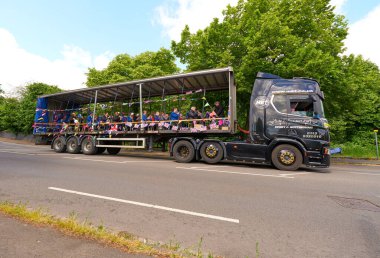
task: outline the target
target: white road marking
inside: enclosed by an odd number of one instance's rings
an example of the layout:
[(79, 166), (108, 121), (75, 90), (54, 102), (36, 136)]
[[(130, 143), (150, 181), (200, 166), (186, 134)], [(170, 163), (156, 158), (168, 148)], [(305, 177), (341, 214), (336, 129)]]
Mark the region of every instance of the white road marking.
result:
[(339, 162), (335, 162), (334, 165), (339, 165), (354, 166), (361, 166), (376, 167), (376, 166), (378, 167), (380, 166), (379, 164), (375, 164), (361, 163), (349, 163)]
[(48, 187), (48, 189), (63, 192), (79, 195), (91, 197), (101, 199), (107, 200), (124, 203), (151, 208), (163, 210), (189, 215), (207, 218), (217, 220), (229, 222), (234, 223), (239, 223), (239, 220), (225, 217), (218, 216), (207, 214), (190, 211), (173, 208), (162, 206), (151, 204), (139, 202), (122, 199), (105, 196), (87, 193), (60, 188), (54, 187)]
[(209, 165), (207, 166), (195, 167), (191, 167), (189, 168), (196, 169), (202, 169), (209, 168), (224, 167), (232, 167), (228, 165), (219, 165), (221, 166), (213, 165)]
[(130, 163), (144, 163), (161, 162), (166, 162), (162, 160), (142, 160), (132, 160), (120, 161), (108, 160), (92, 159), (88, 158), (72, 157), (64, 157), (62, 158), (68, 159), (79, 160), (92, 161), (96, 162), (113, 163), (121, 164)]
[(0, 152), (5, 153), (17, 154), (24, 155), (34, 155), (36, 154), (28, 153), (13, 151), (4, 151), (0, 150)]
[(230, 171), (216, 170), (208, 169), (202, 169), (190, 167), (177, 167), (175, 168), (189, 170), (202, 171), (213, 172), (217, 173), (236, 174), (254, 176), (270, 177), (283, 178), (292, 179), (295, 178), (290, 176), (276, 175), (261, 174), (255, 173), (240, 172)]
[(368, 173), (354, 172), (349, 172), (347, 173), (356, 174), (370, 175), (375, 176), (380, 176), (380, 173), (375, 173), (377, 172), (373, 173)]
[(301, 175), (310, 174), (310, 172), (297, 172), (299, 173), (296, 172), (294, 173), (280, 174), (282, 176), (286, 176)]
[(1, 145), (2, 144), (9, 145), (13, 145), (21, 147), (19, 148), (28, 147), (37, 148), (41, 148), (41, 149), (45, 147), (40, 146), (28, 145), (30, 144), (17, 143), (5, 142), (0, 140)]
[(17, 154), (23, 155), (36, 156), (52, 155), (58, 155), (55, 153), (29, 153), (25, 152), (13, 151), (8, 151), (0, 150), (0, 152), (4, 153)]
[(359, 171), (357, 167), (354, 168), (350, 167), (346, 168), (330, 167), (330, 169), (331, 169), (344, 172), (374, 172), (377, 173), (375, 172), (380, 172), (379, 170), (369, 169), (360, 168)]

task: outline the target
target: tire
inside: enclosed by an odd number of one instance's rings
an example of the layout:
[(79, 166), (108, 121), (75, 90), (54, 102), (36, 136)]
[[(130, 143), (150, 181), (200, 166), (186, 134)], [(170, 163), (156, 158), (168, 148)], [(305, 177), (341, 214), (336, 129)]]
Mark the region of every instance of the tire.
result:
[(53, 148), (55, 152), (60, 153), (64, 153), (66, 150), (66, 144), (65, 137), (61, 136), (59, 137), (58, 137), (54, 140), (53, 144)]
[(107, 147), (107, 152), (111, 155), (116, 155), (120, 152), (121, 148), (117, 148), (111, 147), (113, 148)]
[(68, 153), (74, 154), (78, 154), (80, 152), (81, 148), (81, 146), (79, 144), (79, 139), (77, 137), (73, 136), (68, 139), (66, 143), (66, 149)]
[(214, 142), (206, 142), (204, 143), (203, 143), (200, 149), (200, 155), (201, 157), (206, 163), (213, 164), (217, 163), (222, 160), (224, 152), (222, 147), (220, 143)]
[(286, 144), (282, 144), (274, 148), (271, 155), (273, 165), (278, 169), (281, 170), (285, 170), (292, 171), (296, 170), (302, 165), (303, 161), (303, 157), (301, 152), (297, 147), (290, 145)]
[(97, 153), (98, 149), (95, 145), (93, 138), (88, 136), (83, 140), (81, 145), (82, 153), (86, 155), (93, 155)]
[(97, 154), (101, 154), (105, 152), (106, 148), (107, 147), (97, 147)]
[(189, 141), (181, 140), (176, 143), (173, 148), (173, 155), (176, 161), (180, 163), (188, 163), (194, 160), (195, 156), (195, 150), (193, 145)]

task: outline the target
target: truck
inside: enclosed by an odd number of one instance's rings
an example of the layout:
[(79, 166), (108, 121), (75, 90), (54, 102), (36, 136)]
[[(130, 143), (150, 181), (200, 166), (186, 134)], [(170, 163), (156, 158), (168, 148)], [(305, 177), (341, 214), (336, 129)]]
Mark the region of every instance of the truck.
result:
[[(324, 95), (317, 80), (307, 78), (297, 78), (285, 79), (269, 73), (258, 72), (254, 82), (247, 112), (249, 121), (247, 131), (239, 127), (237, 116), (236, 84), (232, 67), (219, 68), (131, 81), (96, 87), (65, 91), (59, 93), (40, 96), (37, 100), (37, 105), (33, 132), (37, 144), (51, 144), (51, 148), (58, 153), (66, 152), (78, 154), (95, 155), (106, 151), (112, 155), (118, 154), (121, 149), (144, 149), (153, 150), (154, 145), (167, 146), (170, 154), (177, 162), (186, 163), (199, 160), (211, 164), (223, 161), (271, 165), (281, 170), (296, 170), (302, 166), (325, 168), (330, 166), (329, 144), (330, 140), (328, 125), (323, 108)], [(183, 107), (189, 107), (198, 105), (198, 117), (194, 118), (184, 114)], [(218, 105), (222, 105), (222, 113), (216, 116), (213, 101)], [(157, 116), (147, 112), (148, 107), (153, 107)], [(177, 116), (169, 117), (168, 107)]]

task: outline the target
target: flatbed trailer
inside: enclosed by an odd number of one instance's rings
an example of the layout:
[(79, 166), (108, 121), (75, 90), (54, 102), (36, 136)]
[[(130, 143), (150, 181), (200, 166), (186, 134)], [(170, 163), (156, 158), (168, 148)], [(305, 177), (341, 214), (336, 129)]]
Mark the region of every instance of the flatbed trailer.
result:
[[(190, 162), (194, 160), (202, 160), (208, 163), (216, 163), (222, 160), (242, 161), (260, 164), (274, 164), (278, 169), (291, 170), (297, 169), (302, 165), (318, 167), (328, 167), (331, 159), (328, 152), (329, 136), (322, 105), (323, 95), (316, 81), (304, 78), (284, 79), (271, 74), (259, 73), (253, 89), (250, 104), (249, 129), (245, 140), (236, 139), (236, 134), (239, 133), (236, 112), (236, 87), (232, 67), (221, 68), (159, 77), (75, 90), (41, 96), (37, 102), (34, 131), (37, 143), (51, 143), (51, 147), (57, 152), (81, 153), (91, 155), (105, 152), (115, 155), (123, 148), (145, 148), (152, 151), (154, 143), (169, 144), (169, 153), (179, 162)], [(188, 119), (184, 117), (175, 120), (143, 121), (124, 122), (117, 121), (99, 122), (95, 121), (96, 114), (100, 113), (103, 106), (119, 104), (119, 108), (135, 106), (141, 116), (145, 108), (153, 102), (165, 105), (169, 102), (180, 109), (182, 104), (192, 102), (192, 96), (198, 96), (197, 101), (202, 103), (202, 117), (198, 119)], [(84, 110), (93, 117), (86, 123), (56, 122), (57, 113), (68, 116), (71, 112)], [(218, 117), (212, 114), (210, 99), (219, 100), (214, 96), (219, 92), (225, 92), (223, 102), (226, 108), (223, 116)], [(290, 104), (296, 102), (313, 112), (319, 117), (292, 114)], [(280, 100), (279, 107), (275, 104)], [(210, 111), (206, 117), (206, 110)]]

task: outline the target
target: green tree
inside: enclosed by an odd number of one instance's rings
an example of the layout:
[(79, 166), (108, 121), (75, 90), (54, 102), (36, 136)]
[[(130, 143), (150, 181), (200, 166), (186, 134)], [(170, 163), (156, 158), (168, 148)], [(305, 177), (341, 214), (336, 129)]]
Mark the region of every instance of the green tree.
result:
[(346, 140), (364, 144), (373, 144), (373, 139), (372, 130), (377, 127), (380, 127), (380, 72), (378, 67), (373, 63), (360, 56), (351, 55), (342, 57), (341, 68), (341, 77), (337, 86), (341, 90), (329, 98), (335, 99), (334, 106), (331, 107), (330, 113), (333, 118), (331, 123), (334, 142), (343, 142)]
[[(223, 20), (214, 19), (208, 27), (194, 34), (190, 33), (188, 25), (184, 28), (179, 42), (172, 42), (172, 50), (182, 63), (187, 64), (187, 70), (194, 70), (231, 65), (235, 72), (238, 88), (239, 103), (238, 108), (240, 114), (248, 113), (247, 105), (253, 82), (258, 71), (263, 71), (277, 74), (284, 77), (302, 76), (315, 78), (322, 81), (322, 88), (330, 95), (335, 89), (336, 82), (340, 77), (339, 69), (340, 59), (339, 55), (344, 49), (343, 41), (347, 34), (347, 24), (343, 16), (334, 14), (333, 9), (328, 0), (240, 0), (235, 7), (230, 6), (223, 12), (224, 16)], [(246, 121), (247, 116), (241, 116), (241, 122)], [(328, 100), (334, 102), (333, 98)]]
[(20, 104), (17, 98), (3, 98), (0, 102), (0, 131), (9, 131), (14, 133), (18, 133), (20, 130), (20, 125), (18, 121), (18, 115)]
[(5, 97), (3, 95), (5, 92), (2, 90), (1, 85), (0, 83), (0, 105), (2, 103)]
[(138, 79), (167, 75), (179, 72), (179, 68), (175, 65), (175, 57), (170, 51), (162, 47), (159, 51), (155, 52), (148, 51), (135, 56), (134, 57), (127, 54), (121, 54), (116, 56), (104, 70), (97, 70), (94, 68), (89, 68), (86, 85), (90, 87)]

